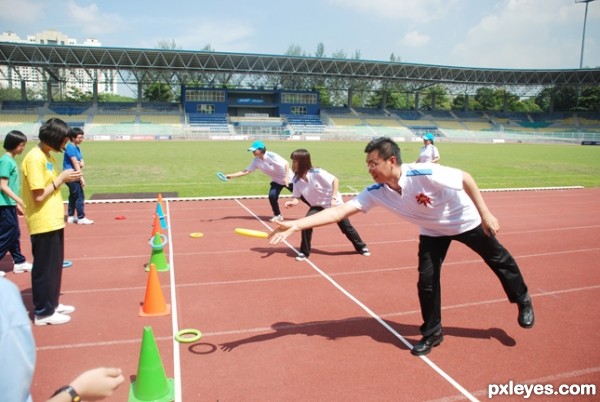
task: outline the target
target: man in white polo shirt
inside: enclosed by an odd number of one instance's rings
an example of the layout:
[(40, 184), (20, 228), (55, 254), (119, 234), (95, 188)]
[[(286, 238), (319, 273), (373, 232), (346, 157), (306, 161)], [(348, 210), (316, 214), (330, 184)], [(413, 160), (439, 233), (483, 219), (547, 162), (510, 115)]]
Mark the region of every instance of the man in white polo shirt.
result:
[(294, 190), (291, 183), (293, 176), (288, 161), (275, 152), (265, 150), (267, 149), (262, 141), (255, 141), (248, 150), (253, 153), (254, 158), (249, 166), (243, 170), (235, 173), (224, 175), (229, 179), (247, 175), (258, 169), (271, 178), (270, 187), (268, 197), (273, 213), (273, 218), (270, 219), (271, 222), (282, 221), (283, 219), (278, 202), (280, 194), (283, 188), (287, 188), (290, 192)]
[(375, 184), (368, 187), (347, 203), (295, 221), (279, 222), (278, 227), (270, 236), (272, 245), (282, 241), (295, 232), (309, 228), (333, 223), (362, 211), (367, 212), (378, 204), (420, 227), (418, 272), (419, 270), (418, 291), (423, 323), (420, 328), (423, 337), (412, 349), (413, 355), (426, 355), (434, 347), (442, 343), (440, 271), (448, 249), (453, 239), (461, 242), (480, 255), (499, 279), (510, 302), (518, 304), (518, 323), (522, 328), (531, 328), (534, 324), (534, 313), (528, 290), (516, 261), (495, 237), (499, 230), (499, 223), (488, 209), (475, 181), (467, 172), (433, 163), (419, 164), (402, 164), (399, 147), (394, 141), (386, 137), (373, 139), (365, 148), (367, 166)]

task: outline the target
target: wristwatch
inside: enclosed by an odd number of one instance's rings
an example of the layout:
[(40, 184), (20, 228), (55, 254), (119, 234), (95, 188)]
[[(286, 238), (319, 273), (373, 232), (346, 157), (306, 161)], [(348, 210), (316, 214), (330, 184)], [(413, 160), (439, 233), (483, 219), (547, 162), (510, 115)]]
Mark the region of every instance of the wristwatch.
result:
[(79, 402), (81, 401), (81, 397), (79, 395), (73, 387), (69, 385), (60, 388), (52, 395), (53, 397), (57, 395), (62, 392), (66, 392), (70, 395), (71, 399), (72, 402)]

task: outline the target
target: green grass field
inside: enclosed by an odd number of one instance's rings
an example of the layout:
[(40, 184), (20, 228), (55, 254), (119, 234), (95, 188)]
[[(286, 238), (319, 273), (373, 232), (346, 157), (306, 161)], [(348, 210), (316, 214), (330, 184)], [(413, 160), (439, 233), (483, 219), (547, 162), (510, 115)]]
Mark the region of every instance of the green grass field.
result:
[[(216, 179), (215, 172), (232, 173), (244, 169), (251, 162), (252, 154), (246, 150), (252, 141), (220, 141), (102, 142), (86, 141), (81, 146), (86, 164), (86, 199), (94, 194), (148, 192), (176, 192), (179, 197), (197, 197), (255, 195), (265, 195), (268, 190), (268, 177), (258, 171), (246, 176), (224, 183)], [(463, 169), (471, 173), (482, 189), (534, 187), (571, 186), (600, 187), (600, 146), (520, 144), (468, 144), (442, 143), (437, 145), (441, 153), (442, 164)], [(344, 193), (359, 191), (372, 182), (366, 168), (364, 149), (366, 142), (326, 142), (266, 141), (267, 148), (287, 158), (297, 148), (306, 148), (311, 152), (313, 165), (323, 167), (340, 178), (340, 190)], [(413, 162), (417, 157), (420, 143), (400, 143), (404, 162)], [(62, 153), (56, 157), (62, 163)], [(63, 186), (63, 196), (68, 194)], [(31, 141), (27, 148), (34, 145)]]

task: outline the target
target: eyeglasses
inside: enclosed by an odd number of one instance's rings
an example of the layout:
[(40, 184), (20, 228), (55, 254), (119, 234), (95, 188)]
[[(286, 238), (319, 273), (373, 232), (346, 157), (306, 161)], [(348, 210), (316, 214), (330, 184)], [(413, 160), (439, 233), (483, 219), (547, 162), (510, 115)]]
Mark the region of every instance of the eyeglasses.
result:
[(382, 162), (385, 162), (391, 158), (391, 155), (390, 157), (383, 159), (367, 161), (367, 167), (370, 169), (374, 169), (378, 167)]

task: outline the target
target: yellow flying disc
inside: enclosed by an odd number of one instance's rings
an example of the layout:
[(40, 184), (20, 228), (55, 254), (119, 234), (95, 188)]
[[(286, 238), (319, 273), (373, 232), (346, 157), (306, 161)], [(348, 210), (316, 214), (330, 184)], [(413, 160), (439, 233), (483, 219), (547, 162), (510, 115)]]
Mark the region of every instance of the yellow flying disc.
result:
[(268, 233), (263, 231), (254, 230), (241, 228), (236, 228), (234, 232), (240, 235), (258, 238), (268, 238)]
[(194, 233), (190, 233), (190, 237), (195, 238), (199, 238), (203, 237), (203, 233), (199, 232), (192, 232)]

